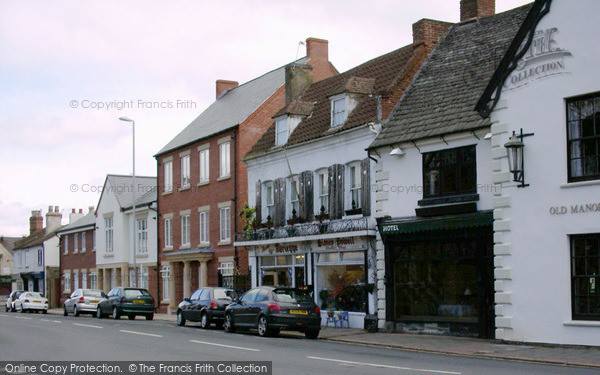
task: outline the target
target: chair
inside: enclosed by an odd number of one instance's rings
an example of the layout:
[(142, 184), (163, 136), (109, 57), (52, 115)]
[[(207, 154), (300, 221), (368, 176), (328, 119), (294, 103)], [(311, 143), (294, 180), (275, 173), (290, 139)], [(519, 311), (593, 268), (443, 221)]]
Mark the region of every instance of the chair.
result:
[(341, 323), (339, 328), (343, 328), (344, 321), (346, 322), (347, 326), (348, 329), (349, 327), (349, 313), (346, 311), (344, 311), (340, 313), (340, 315), (339, 319), (335, 319), (334, 322), (336, 329), (337, 327), (337, 322)]
[(338, 327), (337, 326), (335, 315), (333, 316), (327, 316), (326, 323), (326, 327), (328, 326), (329, 322), (333, 322), (334, 326), (334, 327)]

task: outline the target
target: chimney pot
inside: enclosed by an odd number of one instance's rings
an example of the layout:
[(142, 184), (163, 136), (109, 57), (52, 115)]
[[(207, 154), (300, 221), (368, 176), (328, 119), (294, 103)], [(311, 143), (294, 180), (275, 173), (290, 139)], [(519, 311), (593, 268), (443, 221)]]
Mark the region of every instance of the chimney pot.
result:
[(74, 207), (72, 210), (72, 213), (75, 213), (76, 212)]
[(495, 0), (460, 0), (460, 10), (461, 22), (476, 18), (491, 16), (495, 14)]
[(89, 206), (89, 212), (93, 212), (95, 208), (94, 206)]
[(218, 99), (221, 95), (221, 94), (227, 90), (233, 89), (239, 85), (240, 84), (236, 81), (222, 80), (220, 79), (216, 81), (216, 98)]
[(446, 31), (452, 24), (452, 23), (428, 19), (422, 19), (412, 25), (413, 33), (413, 44), (424, 43), (430, 47), (435, 46)]
[(79, 209), (79, 213), (83, 213), (83, 210), (81, 209)]

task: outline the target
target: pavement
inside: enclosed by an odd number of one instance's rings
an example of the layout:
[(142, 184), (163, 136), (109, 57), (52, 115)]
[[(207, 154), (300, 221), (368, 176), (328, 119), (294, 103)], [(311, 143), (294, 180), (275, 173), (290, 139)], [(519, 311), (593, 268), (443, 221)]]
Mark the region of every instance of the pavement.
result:
[[(371, 333), (358, 329), (323, 327), (318, 339), (341, 343), (393, 349), (399, 349), (417, 352), (450, 355), (474, 358), (503, 360), (543, 364), (590, 367), (600, 369), (600, 347), (588, 347), (549, 345), (521, 344), (507, 343), (497, 340), (488, 340), (472, 338), (446, 336), (390, 333)], [(176, 322), (176, 316), (164, 314), (155, 314), (154, 320)], [(282, 332), (280, 336), (297, 337), (303, 337), (303, 334), (294, 332)], [(50, 309), (48, 314), (62, 315), (62, 309)]]

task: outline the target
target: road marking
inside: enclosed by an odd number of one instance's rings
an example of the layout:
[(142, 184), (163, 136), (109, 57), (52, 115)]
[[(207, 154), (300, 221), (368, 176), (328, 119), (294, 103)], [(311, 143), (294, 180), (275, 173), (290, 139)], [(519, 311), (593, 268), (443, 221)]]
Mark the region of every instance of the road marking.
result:
[(16, 318), (19, 319), (30, 320), (33, 318), (23, 317), (17, 316)]
[(132, 331), (124, 330), (120, 330), (120, 332), (122, 332), (132, 334), (142, 335), (146, 336), (157, 337), (162, 338), (163, 336), (161, 335), (145, 333)]
[(258, 352), (261, 351), (258, 349), (249, 348), (243, 347), (235, 346), (220, 344), (202, 341), (194, 340), (189, 340), (190, 342), (202, 344), (215, 346), (228, 348), (242, 350)]
[(52, 321), (52, 322), (57, 323), (63, 323), (61, 321), (53, 320)]
[(39, 319), (42, 321), (47, 322), (51, 322), (51, 320), (47, 319)]
[(458, 375), (463, 374), (459, 372), (443, 371), (439, 370), (421, 369), (405, 367), (377, 364), (361, 362), (350, 361), (317, 357), (311, 356), (307, 356), (307, 358), (312, 359), (341, 363), (358, 365), (376, 367), (381, 368), (385, 368), (401, 370), (414, 371), (432, 373), (447, 374)]
[(100, 326), (92, 325), (77, 323), (73, 323), (73, 325), (77, 326), (93, 328), (101, 329), (105, 327)]

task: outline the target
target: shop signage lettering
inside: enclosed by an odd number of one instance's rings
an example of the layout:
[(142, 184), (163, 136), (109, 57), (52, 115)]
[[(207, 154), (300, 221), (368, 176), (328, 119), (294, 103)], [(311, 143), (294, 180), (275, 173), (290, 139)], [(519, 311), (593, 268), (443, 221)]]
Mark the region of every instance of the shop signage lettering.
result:
[(587, 203), (589, 204), (571, 205), (570, 207), (564, 206), (560, 206), (550, 207), (550, 215), (564, 215), (568, 213), (573, 214), (577, 214), (593, 212), (600, 212), (600, 203)]
[(343, 237), (345, 238), (327, 239), (321, 239), (316, 241), (316, 246), (312, 249), (319, 250), (345, 250), (364, 249), (366, 246), (365, 240), (361, 238), (351, 237)]
[(384, 233), (393, 232), (398, 231), (399, 229), (398, 225), (386, 225), (388, 226), (383, 226), (381, 231)]
[(298, 246), (295, 244), (276, 244), (272, 246), (263, 246), (262, 251), (263, 254), (286, 253), (294, 253), (298, 251)]
[(572, 53), (559, 47), (555, 36), (559, 33), (558, 28), (550, 28), (536, 31), (533, 41), (528, 51), (518, 63), (517, 67), (506, 80), (503, 88), (507, 91), (519, 88), (527, 85), (539, 79), (550, 76), (568, 73), (564, 59), (567, 57), (572, 57)]

